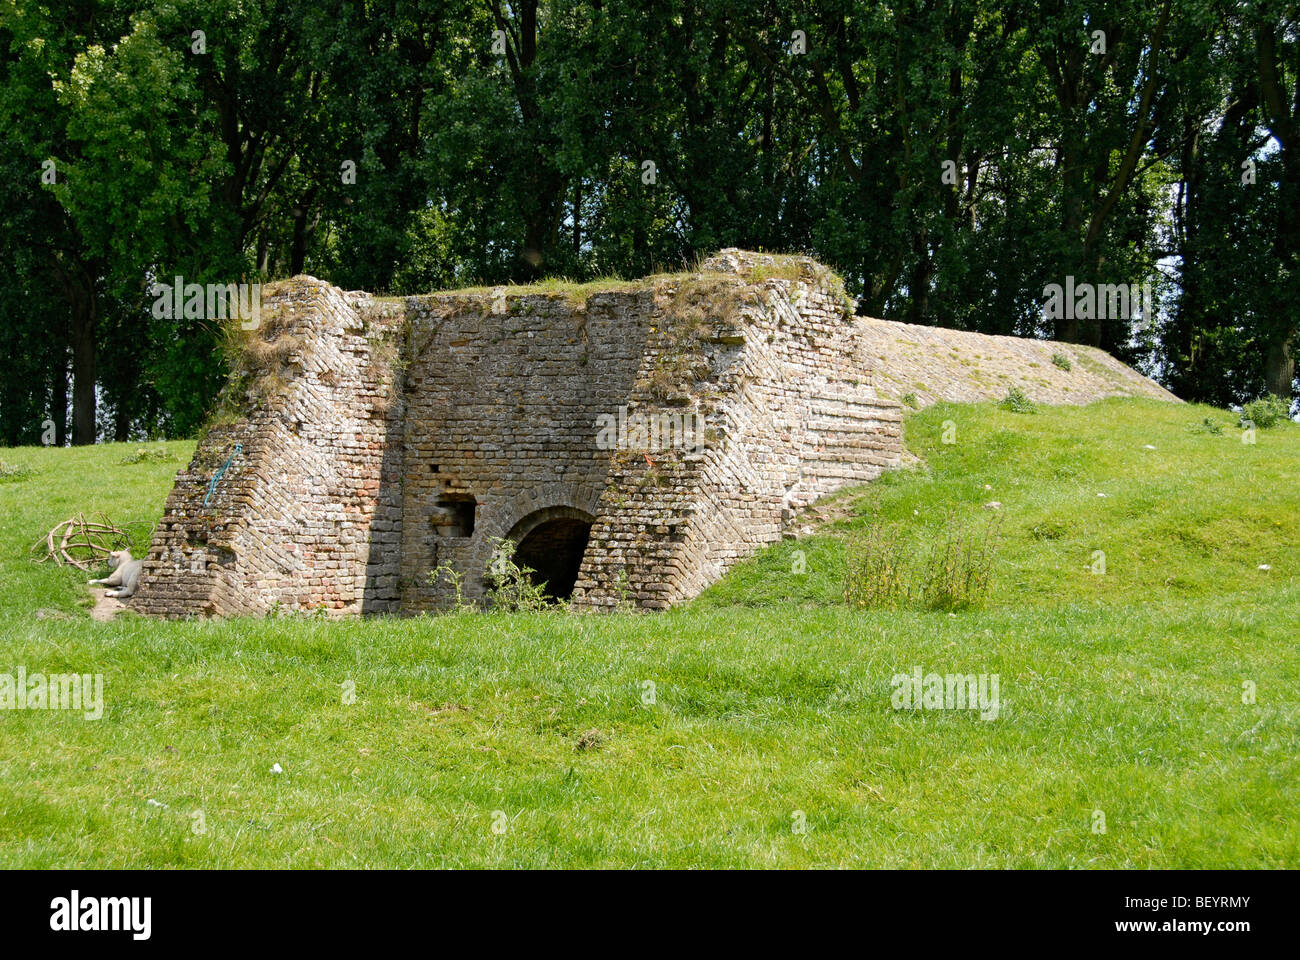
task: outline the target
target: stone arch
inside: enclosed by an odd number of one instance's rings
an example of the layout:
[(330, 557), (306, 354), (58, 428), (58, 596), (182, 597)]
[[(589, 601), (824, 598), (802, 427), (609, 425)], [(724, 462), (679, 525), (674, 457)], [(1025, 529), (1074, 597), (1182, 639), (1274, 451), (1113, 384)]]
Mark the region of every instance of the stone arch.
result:
[(536, 510), (522, 518), (511, 528), (506, 538), (516, 543), (515, 562), (536, 571), (533, 578), (537, 583), (547, 583), (546, 593), (555, 599), (568, 599), (572, 594), (585, 553), (595, 517), (581, 509), (564, 504)]

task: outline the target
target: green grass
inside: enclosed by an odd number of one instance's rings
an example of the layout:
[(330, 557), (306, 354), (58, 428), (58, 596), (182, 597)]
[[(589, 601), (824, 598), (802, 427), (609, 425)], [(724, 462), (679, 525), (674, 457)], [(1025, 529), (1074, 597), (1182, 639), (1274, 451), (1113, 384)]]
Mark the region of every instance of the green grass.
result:
[(585, 281), (577, 281), (563, 277), (550, 278), (532, 283), (509, 283), (494, 285), (476, 285), (443, 289), (422, 294), (379, 297), (375, 299), (386, 302), (403, 302), (411, 298), (444, 296), (448, 297), (496, 295), (499, 291), (510, 298), (533, 295), (564, 297), (577, 304), (583, 304), (592, 295), (611, 292), (626, 292), (644, 288), (654, 280), (676, 276), (672, 274), (657, 274), (643, 279), (629, 280), (611, 276)]
[[(29, 561), (29, 549), (58, 523), (79, 514), (103, 513), (131, 534), (133, 555), (143, 557), (177, 469), (189, 461), (195, 447), (191, 441), (161, 443), (128, 443), (66, 449), (48, 448), (2, 448), (0, 459), (24, 472), (21, 480), (0, 482), (0, 632), (12, 623), (12, 617), (28, 618), (40, 608), (74, 611), (91, 605), (85, 582), (90, 576), (49, 563), (35, 565)], [(0, 672), (12, 670), (1, 658)], [(175, 457), (172, 461), (159, 460), (159, 455)], [(122, 461), (139, 458), (141, 462), (127, 464)]]
[[(27, 545), (70, 512), (102, 510), (121, 520), (157, 518), (176, 463), (120, 464), (134, 448), (3, 451), (32, 476), (0, 484), (0, 671), (103, 672), (106, 714), (96, 722), (68, 712), (0, 711), (0, 864), (13, 867), (690, 866), (1294, 867), (1300, 864), (1297, 627), (1300, 590), (1300, 427), (1284, 422), (1244, 446), (1235, 427), (1217, 435), (1195, 429), (1214, 409), (1128, 400), (1021, 415), (986, 406), (937, 406), (908, 415), (907, 443), (926, 463), (835, 498), (848, 517), (759, 555), (687, 607), (658, 616), (477, 615), (338, 623), (309, 618), (161, 623), (128, 616), (97, 625), (81, 609), (84, 575), (28, 564)], [(947, 513), (980, 517), (995, 499), (1005, 522), (991, 592), (983, 608), (955, 613), (847, 610), (842, 603), (843, 539), (874, 517), (911, 524), (919, 539)], [(965, 712), (894, 712), (889, 678), (916, 665), (927, 671), (1000, 674), (1002, 714), (991, 723)], [(1107, 573), (1090, 573), (1095, 549), (1106, 550)], [(1257, 702), (1242, 703), (1243, 680), (1256, 684)], [(1092, 833), (1093, 811), (1105, 813), (1107, 833)], [(945, 420), (956, 425), (956, 444), (941, 443)], [(807, 833), (792, 831), (796, 810), (806, 815)], [(505, 833), (493, 833), (494, 811), (505, 813)]]
[[(418, 297), (443, 296), (449, 297), (494, 295), (500, 292), (509, 297), (540, 295), (566, 298), (576, 305), (584, 304), (592, 295), (613, 292), (620, 293), (647, 289), (659, 281), (672, 281), (697, 284), (717, 279), (713, 274), (700, 275), (705, 258), (700, 257), (690, 270), (656, 272), (633, 280), (611, 275), (580, 281), (565, 277), (551, 277), (531, 283), (509, 283), (493, 285), (473, 285), (447, 288), (414, 295)], [(834, 270), (819, 264), (809, 265), (804, 255), (770, 253), (759, 255), (771, 258), (771, 262), (758, 263), (744, 275), (753, 282), (760, 282), (770, 279), (797, 280), (820, 280), (842, 298), (846, 298), (843, 280)], [(374, 298), (384, 302), (405, 302), (411, 295), (389, 295)]]
[[(1201, 602), (1239, 593), (1253, 605), (1300, 579), (1300, 426), (1289, 422), (1256, 433), (1256, 444), (1243, 444), (1241, 431), (1229, 425), (1218, 436), (1203, 429), (1206, 416), (1231, 424), (1231, 414), (1209, 407), (1130, 399), (1106, 401), (1084, 407), (1037, 407), (1034, 415), (1014, 413), (992, 405), (940, 404), (907, 416), (905, 435), (907, 447), (924, 461), (920, 468), (889, 473), (873, 483), (836, 496), (828, 502), (855, 514), (826, 528), (830, 535), (782, 545), (744, 566), (701, 598), (701, 605), (803, 603), (836, 604), (843, 599), (843, 538), (875, 518), (908, 523), (922, 537), (952, 514), (961, 519), (987, 517), (984, 503), (1002, 503), (1003, 537), (989, 605), (996, 607), (1030, 605), (1130, 606), (1151, 602)], [(790, 576), (795, 550), (805, 551), (808, 575)], [(1105, 552), (1106, 575), (1093, 575), (1094, 551)], [(945, 423), (956, 443), (944, 445)]]

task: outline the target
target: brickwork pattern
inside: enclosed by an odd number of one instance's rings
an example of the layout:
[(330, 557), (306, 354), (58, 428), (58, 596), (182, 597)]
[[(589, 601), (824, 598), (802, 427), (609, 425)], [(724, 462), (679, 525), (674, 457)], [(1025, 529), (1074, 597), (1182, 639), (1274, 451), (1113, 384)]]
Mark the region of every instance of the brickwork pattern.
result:
[[(456, 571), (465, 599), (482, 598), (494, 543), (503, 538), (528, 541), (532, 556), (545, 556), (548, 543), (575, 557), (584, 527), (589, 533), (577, 570), (568, 572), (575, 607), (663, 609), (695, 596), (737, 562), (778, 539), (800, 508), (848, 484), (868, 481), (903, 460), (900, 399), (914, 392), (917, 402), (1001, 398), (1012, 383), (1042, 402), (1084, 402), (1114, 393), (1173, 397), (1098, 350), (856, 318), (826, 270), (811, 260), (726, 250), (692, 274), (658, 277), (589, 293), (501, 289), (381, 300), (302, 276), (273, 287), (250, 349), (265, 353), (257, 379), (233, 378), (226, 398), (236, 413), (210, 430), (175, 483), (149, 551), (134, 610), (160, 616), (263, 614), (279, 609), (347, 614), (414, 612), (444, 608), (455, 596), (450, 578), (432, 576), (439, 567)], [(609, 423), (669, 424), (668, 433), (609, 432)], [(1050, 363), (1057, 351), (1073, 359), (1069, 372)]]
[[(941, 401), (972, 402), (1002, 399), (1013, 385), (1034, 401), (1046, 404), (1084, 404), (1112, 396), (1138, 396), (1177, 402), (1176, 396), (1100, 349), (1076, 344), (978, 333), (863, 318), (863, 362), (875, 372), (874, 381), (881, 395), (899, 399), (912, 394), (918, 407)], [(1069, 365), (1068, 371), (1054, 362), (1053, 357), (1063, 358)]]
[(336, 614), (395, 609), (400, 508), (393, 495), (400, 489), (400, 465), (390, 457), (389, 431), (403, 418), (387, 348), (401, 319), (396, 311), (358, 311), (365, 300), (307, 276), (279, 286), (263, 303), (262, 331), (279, 343), (292, 346), (278, 366), (275, 393), (247, 401), (252, 409), (238, 421), (212, 428), (200, 444), (190, 465), (179, 473), (145, 560), (141, 586), (130, 607), (142, 613), (165, 616), (263, 614), (275, 609), (322, 609)]

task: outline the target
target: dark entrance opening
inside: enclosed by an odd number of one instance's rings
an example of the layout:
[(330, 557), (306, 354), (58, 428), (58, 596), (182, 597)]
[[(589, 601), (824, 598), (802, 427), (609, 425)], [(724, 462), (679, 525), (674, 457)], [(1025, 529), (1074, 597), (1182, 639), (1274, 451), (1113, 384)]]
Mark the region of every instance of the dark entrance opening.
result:
[(544, 520), (531, 528), (518, 543), (514, 558), (516, 564), (536, 571), (530, 576), (534, 583), (546, 583), (546, 595), (557, 600), (568, 599), (572, 594), (590, 535), (591, 521), (569, 516), (562, 516), (554, 519)]

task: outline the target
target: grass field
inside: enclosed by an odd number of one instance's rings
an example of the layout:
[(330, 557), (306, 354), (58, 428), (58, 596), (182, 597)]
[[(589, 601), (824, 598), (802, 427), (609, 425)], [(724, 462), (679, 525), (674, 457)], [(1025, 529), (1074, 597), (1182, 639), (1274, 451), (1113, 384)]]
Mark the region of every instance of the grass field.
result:
[[(0, 671), (103, 673), (105, 714), (93, 722), (72, 711), (0, 711), (0, 865), (11, 867), (370, 867), (391, 866), (712, 867), (1300, 867), (1300, 657), (1300, 426), (1285, 422), (1244, 445), (1231, 413), (1202, 407), (1118, 400), (1020, 415), (990, 405), (934, 407), (908, 416), (907, 444), (923, 463), (833, 499), (819, 533), (760, 554), (689, 606), (660, 615), (491, 614), (336, 622), (309, 617), (162, 624), (127, 614), (105, 625), (87, 617), (84, 574), (28, 563), (27, 548), (56, 522), (78, 511), (102, 511), (146, 534), (190, 445), (163, 444), (177, 461), (127, 464), (137, 445), (0, 451), (14, 473), (0, 481)], [(919, 541), (949, 518), (987, 517), (989, 501), (1001, 503), (1002, 532), (987, 603), (959, 612), (849, 609), (842, 600), (845, 539), (873, 518), (902, 522)], [(894, 711), (890, 678), (920, 665), (926, 672), (998, 674), (1002, 709), (991, 723), (968, 711)]]

